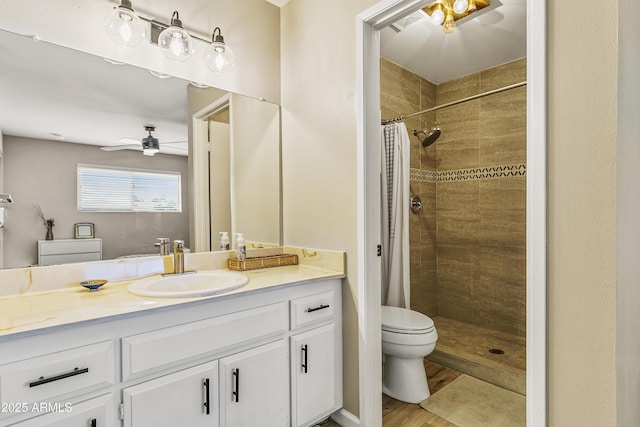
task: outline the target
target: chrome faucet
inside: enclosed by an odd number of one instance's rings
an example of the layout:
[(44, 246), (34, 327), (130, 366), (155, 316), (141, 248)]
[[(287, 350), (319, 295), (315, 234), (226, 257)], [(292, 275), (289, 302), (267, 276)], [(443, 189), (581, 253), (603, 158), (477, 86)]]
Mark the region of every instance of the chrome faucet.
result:
[(154, 246), (159, 247), (160, 253), (161, 256), (170, 255), (170, 239), (168, 238), (156, 238), (156, 242), (155, 242)]
[(174, 240), (173, 245), (173, 273), (163, 273), (162, 276), (186, 275), (187, 274), (195, 274), (198, 272), (194, 270), (185, 271), (184, 266), (184, 240)]
[(184, 240), (174, 240), (173, 245), (174, 270), (174, 274), (180, 274), (184, 273)]

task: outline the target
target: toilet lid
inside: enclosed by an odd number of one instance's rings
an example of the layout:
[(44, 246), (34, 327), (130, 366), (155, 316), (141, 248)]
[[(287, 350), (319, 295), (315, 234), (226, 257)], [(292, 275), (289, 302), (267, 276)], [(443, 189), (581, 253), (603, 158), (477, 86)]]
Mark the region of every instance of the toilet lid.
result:
[(434, 329), (434, 323), (432, 319), (421, 313), (403, 308), (387, 306), (381, 306), (381, 319), (382, 329), (391, 332), (414, 333), (424, 333)]

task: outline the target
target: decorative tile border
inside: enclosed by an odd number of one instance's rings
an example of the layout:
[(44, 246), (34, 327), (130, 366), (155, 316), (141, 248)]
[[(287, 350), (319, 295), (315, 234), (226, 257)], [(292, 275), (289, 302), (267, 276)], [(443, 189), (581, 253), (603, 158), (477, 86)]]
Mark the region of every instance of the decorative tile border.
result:
[(515, 164), (509, 165), (476, 168), (442, 171), (438, 172), (419, 169), (410, 169), (410, 180), (422, 182), (449, 182), (473, 180), (486, 179), (494, 179), (510, 177), (526, 176), (526, 164)]

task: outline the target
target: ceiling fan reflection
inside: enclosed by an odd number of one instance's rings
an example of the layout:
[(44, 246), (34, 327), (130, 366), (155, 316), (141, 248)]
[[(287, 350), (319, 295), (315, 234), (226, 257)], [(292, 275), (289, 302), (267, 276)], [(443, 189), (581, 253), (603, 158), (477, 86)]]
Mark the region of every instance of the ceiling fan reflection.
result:
[[(120, 138), (118, 142), (127, 143), (122, 145), (106, 146), (99, 147), (102, 151), (115, 151), (131, 149), (142, 149), (144, 155), (152, 156), (159, 152), (160, 152), (160, 144), (165, 145), (178, 144), (183, 145), (188, 141), (183, 141), (159, 142), (158, 138), (155, 138), (152, 134), (155, 130), (155, 126), (151, 125), (145, 125), (144, 128), (148, 133), (148, 135), (140, 140), (132, 138)], [(171, 149), (175, 150), (188, 151), (188, 149), (180, 146), (172, 146)]]

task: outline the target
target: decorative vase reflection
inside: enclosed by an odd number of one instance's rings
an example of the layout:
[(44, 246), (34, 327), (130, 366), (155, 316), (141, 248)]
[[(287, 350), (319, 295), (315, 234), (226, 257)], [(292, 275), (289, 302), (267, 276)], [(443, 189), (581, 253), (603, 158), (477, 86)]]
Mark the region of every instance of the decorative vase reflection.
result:
[(44, 239), (49, 240), (54, 240), (53, 231), (53, 227), (51, 226), (49, 226), (47, 227), (46, 238)]

